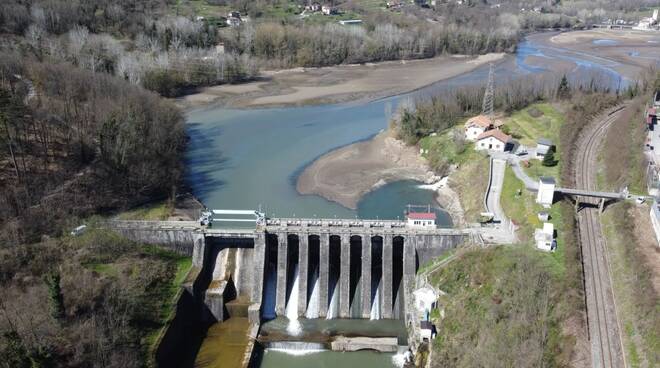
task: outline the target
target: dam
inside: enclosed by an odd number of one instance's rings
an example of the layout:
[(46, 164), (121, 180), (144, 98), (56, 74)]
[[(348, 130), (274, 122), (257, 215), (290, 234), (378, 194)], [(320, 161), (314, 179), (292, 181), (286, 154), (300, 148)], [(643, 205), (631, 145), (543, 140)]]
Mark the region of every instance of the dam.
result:
[[(185, 285), (174, 322), (168, 329), (156, 354), (156, 359), (161, 367), (190, 366), (181, 364), (176, 347), (189, 342), (191, 326), (208, 326), (226, 321), (245, 323), (250, 342), (239, 366), (259, 366), (260, 352), (254, 353), (255, 341), (260, 347), (307, 346), (322, 347), (327, 350), (336, 349), (350, 350), (346, 342), (350, 338), (362, 336), (360, 350), (372, 350), (391, 353), (407, 341), (405, 327), (418, 323), (412, 306), (416, 272), (419, 268), (449, 250), (465, 245), (483, 246), (493, 243), (502, 243), (506, 237), (492, 236), (505, 229), (476, 225), (460, 228), (439, 228), (435, 226), (411, 226), (411, 221), (391, 220), (294, 218), (269, 218), (257, 211), (237, 211), (257, 214), (252, 226), (211, 226), (202, 218), (198, 221), (148, 221), (110, 220), (103, 225), (132, 240), (166, 247), (178, 253), (192, 257), (192, 278)], [(378, 326), (392, 326), (364, 336), (364, 324), (359, 321), (380, 320)], [(372, 355), (352, 354), (350, 359), (373, 359)], [(321, 320), (329, 323), (319, 329), (312, 327), (322, 325)], [(268, 359), (279, 359), (272, 351)], [(221, 214), (229, 211), (215, 210)], [(187, 305), (182, 308), (181, 299)], [(177, 318), (187, 322), (175, 322)]]
[[(280, 316), (288, 317), (389, 319), (404, 319), (407, 284), (412, 282), (418, 268), (444, 252), (463, 244), (484, 244), (484, 229), (477, 227), (460, 229), (442, 228), (411, 228), (405, 221), (389, 220), (263, 218), (252, 228), (227, 228), (207, 227), (191, 221), (113, 221), (108, 225), (131, 240), (164, 245), (178, 252), (192, 257), (194, 267), (200, 270), (200, 278), (207, 278), (203, 299), (208, 312), (208, 318), (219, 321), (225, 320), (231, 312), (248, 315), (251, 324)], [(294, 302), (295, 312), (289, 309)]]

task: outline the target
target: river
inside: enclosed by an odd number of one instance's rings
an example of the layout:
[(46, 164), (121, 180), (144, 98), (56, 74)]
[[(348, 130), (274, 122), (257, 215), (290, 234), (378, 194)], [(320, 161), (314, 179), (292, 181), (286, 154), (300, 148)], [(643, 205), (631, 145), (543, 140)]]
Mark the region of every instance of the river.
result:
[[(443, 81), (406, 95), (392, 97), (366, 103), (277, 108), (250, 109), (246, 110), (217, 107), (192, 110), (187, 115), (187, 131), (190, 137), (186, 160), (188, 171), (187, 178), (196, 196), (211, 208), (250, 209), (262, 208), (270, 217), (289, 217), (388, 218), (393, 219), (402, 215), (405, 204), (434, 204), (433, 192), (417, 187), (420, 183), (412, 181), (390, 183), (366, 195), (359, 203), (356, 212), (317, 196), (302, 196), (295, 191), (295, 180), (302, 169), (316, 158), (333, 149), (372, 137), (386, 127), (385, 111), (387, 104), (395, 108), (400, 99), (410, 96), (424, 96), (439, 90), (483, 82), (489, 70), (486, 66), (463, 75)], [(525, 75), (558, 72), (552, 66), (571, 62), (574, 66), (571, 73), (581, 75), (594, 71), (612, 76), (613, 84), (618, 87), (627, 82), (615, 70), (616, 62), (596, 56), (542, 45), (529, 38), (520, 44), (517, 53), (496, 66), (497, 80)], [(275, 349), (267, 349), (264, 354), (261, 367), (358, 366), (365, 368), (396, 366), (393, 354), (312, 352), (306, 355), (291, 354)], [(436, 205), (436, 210), (440, 215), (440, 225), (451, 226), (450, 218)], [(548, 63), (528, 63), (530, 56), (543, 58)]]

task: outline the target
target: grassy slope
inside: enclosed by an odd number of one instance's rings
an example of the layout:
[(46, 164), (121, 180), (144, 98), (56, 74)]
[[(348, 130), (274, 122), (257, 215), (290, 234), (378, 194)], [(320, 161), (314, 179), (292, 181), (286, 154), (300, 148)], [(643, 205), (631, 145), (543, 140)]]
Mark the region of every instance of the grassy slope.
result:
[[(534, 147), (538, 138), (547, 138), (557, 145), (555, 155), (555, 160), (561, 160), (561, 153), (562, 149), (559, 137), (559, 129), (565, 120), (563, 115), (558, 107), (549, 103), (540, 103), (529, 106), (530, 107), (512, 114), (509, 118), (505, 119), (505, 124), (511, 135), (524, 145)], [(546, 167), (542, 165), (540, 160), (530, 160), (530, 167), (525, 167), (525, 171), (533, 178), (537, 178), (541, 176), (551, 176), (559, 179), (559, 165), (552, 167)], [(541, 116), (535, 117), (529, 114), (534, 109), (543, 112)]]
[(123, 220), (167, 220), (172, 212), (172, 208), (170, 204), (166, 202), (159, 202), (161, 203), (152, 204), (136, 208), (122, 213), (118, 215), (118, 219)]
[[(639, 236), (642, 229), (637, 229), (637, 225), (631, 218), (633, 212), (637, 212), (636, 216), (646, 216), (648, 212), (648, 207), (644, 206), (640, 209), (624, 203), (615, 205), (603, 214), (602, 219), (604, 235), (607, 240), (607, 247), (619, 317), (622, 324), (622, 332), (627, 362), (631, 368), (640, 367), (651, 367), (660, 365), (660, 305), (650, 279), (651, 273), (643, 258), (645, 256), (639, 251), (640, 241)], [(651, 237), (652, 229), (646, 229), (643, 236)]]
[[(99, 242), (118, 243), (126, 243), (121, 252), (111, 251), (91, 252), (80, 259), (84, 267), (96, 272), (99, 276), (114, 279), (125, 277), (126, 273), (130, 273), (130, 277), (137, 276), (141, 271), (142, 264), (139, 260), (148, 259), (165, 266), (169, 280), (161, 279), (155, 282), (148, 290), (150, 303), (144, 308), (154, 308), (150, 314), (157, 316), (154, 321), (150, 321), (147, 328), (138, 329), (142, 348), (145, 353), (153, 351), (155, 342), (162, 327), (165, 326), (176, 305), (176, 297), (186, 277), (192, 266), (192, 259), (153, 245), (138, 244), (127, 241), (115, 234), (102, 230), (92, 228), (82, 236), (77, 238), (69, 238), (69, 242), (75, 247), (86, 248), (86, 244)], [(135, 321), (137, 325), (142, 321)]]
[(431, 161), (434, 155), (446, 160), (451, 165), (456, 165), (457, 169), (451, 176), (450, 187), (455, 190), (459, 197), (464, 213), (467, 222), (477, 222), (484, 209), (483, 199), (488, 185), (488, 178), (489, 160), (484, 154), (474, 150), (471, 143), (467, 143), (463, 148), (458, 148), (451, 137), (454, 131), (450, 130), (436, 136), (429, 136), (422, 139), (419, 144), (420, 148), (424, 150), (424, 156)]
[[(432, 275), (431, 282), (449, 294), (440, 301), (445, 317), (440, 321), (439, 313), (433, 312), (439, 322), (439, 339), (434, 342), (433, 366), (469, 367), (474, 366), (539, 366), (542, 360), (547, 367), (568, 362), (574, 339), (562, 335), (564, 321), (580, 309), (580, 296), (577, 290), (580, 286), (572, 224), (565, 214), (572, 213), (571, 205), (563, 203), (555, 204), (549, 211), (557, 233), (558, 250), (552, 254), (535, 250), (533, 243), (533, 230), (542, 226), (536, 214), (543, 208), (535, 203), (535, 194), (526, 191), (511, 169), (507, 167), (501, 200), (504, 210), (511, 219), (519, 225), (518, 233), (521, 244), (511, 247), (498, 247), (486, 250), (473, 250), (460, 255), (446, 267)], [(483, 207), (483, 191), (475, 190), (475, 182), (482, 177), (487, 180), (488, 160), (470, 148), (458, 153), (446, 133), (436, 137), (427, 137), (420, 142), (421, 149), (448, 157), (451, 162), (460, 166), (454, 175), (462, 203), (474, 202), (474, 209)], [(559, 128), (564, 120), (558, 108), (549, 104), (535, 104), (544, 115), (534, 119), (526, 110), (515, 113), (507, 120), (511, 130), (520, 136), (524, 144), (534, 143), (536, 137), (544, 136), (559, 144)], [(542, 167), (540, 161), (533, 163), (529, 170), (531, 175), (553, 175), (558, 177), (559, 166), (550, 168)], [(550, 306), (547, 310), (539, 301), (550, 300)], [(547, 280), (553, 287), (546, 287)], [(535, 316), (524, 322), (529, 315)]]
[[(193, 15), (202, 16), (209, 18), (215, 18), (226, 17), (229, 11), (238, 10), (227, 5), (216, 5), (208, 4), (206, 0), (178, 0), (175, 4), (170, 7), (170, 12), (173, 16), (177, 14), (187, 16)], [(282, 21), (289, 21), (298, 19), (302, 9), (300, 9), (295, 1), (291, 0), (270, 5), (262, 3), (259, 7), (259, 11), (258, 18), (263, 20)], [(339, 14), (331, 16), (325, 16), (319, 13), (315, 13), (305, 18), (305, 23), (316, 24), (330, 23), (348, 19), (361, 19), (361, 14), (350, 11), (343, 11)], [(366, 0), (359, 3), (360, 7), (368, 11), (379, 10), (385, 2), (377, 0)]]
[[(651, 283), (652, 272), (648, 263), (654, 261), (654, 257), (644, 253), (644, 249), (652, 249), (653, 245), (644, 242), (654, 241), (654, 235), (650, 227), (649, 210), (648, 206), (636, 207), (626, 203), (613, 205), (605, 211), (601, 217), (608, 253), (618, 314), (622, 324), (622, 333), (627, 361), (630, 367), (648, 367), (660, 365), (660, 303)], [(618, 189), (625, 185), (634, 193), (646, 193), (643, 147), (647, 133), (641, 121), (644, 105), (650, 96), (643, 96), (632, 101), (628, 110), (614, 124), (610, 130), (599, 156), (599, 185), (606, 189)]]
[(473, 367), (477, 366), (500, 367), (517, 367), (552, 366), (564, 359), (565, 349), (562, 345), (560, 322), (565, 314), (561, 271), (552, 255), (537, 252), (528, 247), (514, 247), (503, 246), (489, 249), (468, 251), (445, 267), (432, 274), (430, 279), (432, 283), (447, 293), (439, 301), (445, 317), (437, 319), (439, 334), (434, 343), (432, 366)]

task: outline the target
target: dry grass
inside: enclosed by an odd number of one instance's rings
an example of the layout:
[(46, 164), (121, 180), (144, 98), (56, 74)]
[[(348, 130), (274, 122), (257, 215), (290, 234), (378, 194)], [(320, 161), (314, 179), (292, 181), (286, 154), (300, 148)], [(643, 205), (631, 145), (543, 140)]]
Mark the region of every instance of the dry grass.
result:
[(484, 198), (488, 184), (489, 161), (485, 156), (475, 155), (472, 160), (467, 161), (459, 166), (457, 171), (451, 175), (449, 184), (451, 188), (457, 192), (463, 209), (466, 222), (476, 222), (479, 218), (481, 213), (485, 211), (484, 204)]
[(646, 137), (646, 131), (642, 119), (646, 96), (642, 96), (632, 101), (630, 105), (612, 125), (605, 140), (601, 154), (601, 158), (604, 164), (603, 178), (606, 189), (617, 190), (627, 185), (633, 193), (642, 193), (646, 191), (645, 174), (646, 160), (643, 153), (643, 147)]
[(660, 314), (658, 310), (659, 302), (657, 288), (660, 264), (660, 254), (654, 240), (648, 217), (648, 206), (635, 207), (627, 202), (613, 206), (605, 212), (602, 218), (609, 256), (613, 285), (618, 311), (618, 315), (621, 320), (626, 359), (630, 367), (655, 367), (660, 365)]

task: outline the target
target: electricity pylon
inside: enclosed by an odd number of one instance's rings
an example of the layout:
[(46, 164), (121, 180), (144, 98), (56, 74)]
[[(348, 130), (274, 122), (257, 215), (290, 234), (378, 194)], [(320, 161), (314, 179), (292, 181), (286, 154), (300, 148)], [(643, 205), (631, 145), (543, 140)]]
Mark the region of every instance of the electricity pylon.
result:
[(485, 90), (482, 108), (482, 113), (492, 119), (493, 115), (494, 105), (493, 107), (494, 99), (494, 66), (491, 62), (490, 65), (487, 85)]

